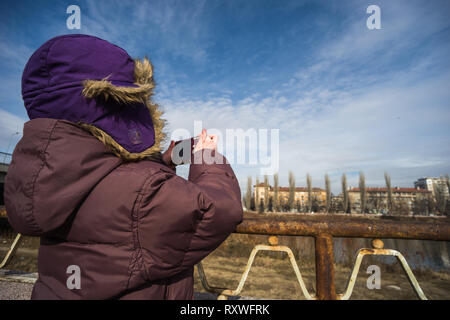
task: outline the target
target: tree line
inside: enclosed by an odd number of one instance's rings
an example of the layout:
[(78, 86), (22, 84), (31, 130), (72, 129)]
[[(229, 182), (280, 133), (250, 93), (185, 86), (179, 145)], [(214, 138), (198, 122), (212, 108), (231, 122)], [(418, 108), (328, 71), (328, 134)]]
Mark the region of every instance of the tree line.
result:
[[(305, 201), (295, 200), (296, 182), (294, 173), (290, 171), (288, 176), (289, 188), (287, 199), (281, 197), (280, 192), (279, 177), (277, 173), (273, 177), (273, 187), (270, 187), (268, 175), (264, 176), (263, 188), (264, 188), (263, 198), (253, 190), (253, 181), (251, 176), (248, 177), (246, 192), (243, 199), (243, 205), (246, 210), (261, 212), (288, 212), (309, 213), (313, 212), (336, 213), (386, 214), (391, 215), (427, 215), (434, 214), (450, 216), (450, 200), (445, 190), (445, 185), (450, 191), (449, 175), (445, 176), (446, 185), (434, 184), (434, 190), (423, 196), (416, 196), (410, 205), (407, 199), (392, 195), (396, 190), (392, 187), (390, 175), (385, 172), (384, 177), (386, 187), (384, 192), (369, 192), (366, 186), (366, 180), (363, 172), (359, 173), (358, 195), (360, 200), (352, 202), (349, 192), (346, 173), (341, 176), (341, 192), (338, 196), (332, 195), (329, 174), (324, 175), (325, 196), (322, 200), (315, 194), (312, 185), (312, 179), (309, 173), (306, 174)], [(259, 186), (260, 182), (257, 177), (254, 185)], [(273, 189), (270, 193), (269, 187)]]

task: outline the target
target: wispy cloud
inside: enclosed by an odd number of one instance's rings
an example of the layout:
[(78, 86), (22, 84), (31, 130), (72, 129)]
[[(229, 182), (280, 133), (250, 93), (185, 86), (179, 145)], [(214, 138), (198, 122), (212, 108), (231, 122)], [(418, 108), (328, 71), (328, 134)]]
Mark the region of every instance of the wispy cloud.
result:
[(182, 1), (116, 1), (95, 1), (87, 2), (83, 8), (84, 17), (83, 32), (98, 36), (123, 46), (132, 54), (141, 54), (147, 50), (152, 54), (168, 54), (172, 56), (179, 56), (190, 59), (195, 62), (204, 62), (207, 57), (207, 50), (211, 35), (208, 31), (205, 10), (205, 1), (196, 1), (187, 5)]

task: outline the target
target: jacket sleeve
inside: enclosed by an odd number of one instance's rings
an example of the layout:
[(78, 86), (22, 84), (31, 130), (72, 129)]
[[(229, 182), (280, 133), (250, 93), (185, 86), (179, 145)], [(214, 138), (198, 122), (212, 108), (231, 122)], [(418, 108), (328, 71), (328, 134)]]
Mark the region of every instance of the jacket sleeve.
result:
[(198, 263), (225, 240), (235, 229), (238, 224), (242, 222), (243, 214), (239, 184), (231, 167), (222, 155), (218, 154), (219, 164), (191, 164), (189, 175), (189, 181), (196, 185), (207, 201), (208, 210), (204, 213), (199, 221), (195, 232), (191, 240), (189, 248), (185, 256), (183, 263), (186, 267), (192, 266)]
[[(139, 226), (138, 236), (143, 259), (144, 268), (147, 279), (154, 280), (169, 277), (192, 267), (214, 250), (231, 234), (242, 220), (243, 213), (239, 185), (230, 164), (220, 162), (213, 164), (191, 164), (188, 180), (167, 172), (154, 175), (147, 182), (143, 192), (138, 216)], [(222, 155), (217, 154), (220, 159), (226, 160)]]

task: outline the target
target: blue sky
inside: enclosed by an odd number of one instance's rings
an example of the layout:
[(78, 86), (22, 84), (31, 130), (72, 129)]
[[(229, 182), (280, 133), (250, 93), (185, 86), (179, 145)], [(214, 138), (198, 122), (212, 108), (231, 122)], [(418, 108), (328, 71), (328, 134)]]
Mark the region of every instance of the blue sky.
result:
[[(446, 0), (424, 1), (194, 1), (100, 1), (25, 1), (1, 2), (0, 41), (0, 150), (11, 150), (21, 135), (12, 135), (28, 120), (20, 95), (20, 77), (27, 59), (43, 42), (57, 35), (72, 33), (84, 33), (101, 37), (126, 49), (132, 57), (148, 56), (154, 64), (157, 87), (155, 99), (163, 108), (169, 124), (168, 132), (178, 128), (193, 130), (194, 120), (203, 120), (203, 127), (224, 130), (228, 128), (263, 128), (280, 130), (280, 183), (287, 185), (288, 169), (296, 173), (297, 185), (303, 186), (307, 172), (311, 173), (314, 186), (323, 187), (323, 177), (326, 172), (331, 176), (333, 192), (339, 193), (341, 173), (348, 173), (349, 184), (356, 187), (359, 170), (365, 173), (367, 183), (372, 186), (383, 186), (383, 172), (389, 171), (394, 185), (411, 187), (418, 177), (444, 175), (450, 171), (450, 125), (450, 2)], [(66, 25), (66, 7), (76, 3), (81, 9), (81, 30), (67, 30)], [(381, 30), (368, 30), (366, 8), (374, 3), (381, 8)], [(247, 175), (258, 176), (258, 166), (235, 165), (235, 170), (244, 189)]]

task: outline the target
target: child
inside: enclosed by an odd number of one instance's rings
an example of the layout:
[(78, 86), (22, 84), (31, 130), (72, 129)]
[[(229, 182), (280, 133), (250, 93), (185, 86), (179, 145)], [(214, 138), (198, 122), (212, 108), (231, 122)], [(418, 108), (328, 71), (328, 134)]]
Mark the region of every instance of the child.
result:
[[(31, 120), (25, 123), (23, 137), (15, 148), (5, 185), (5, 203), (9, 221), (13, 228), (22, 234), (41, 237), (38, 264), (39, 276), (32, 293), (32, 299), (193, 299), (193, 267), (221, 244), (242, 220), (242, 211), (239, 185), (231, 167), (224, 161), (212, 164), (200, 163), (191, 164), (188, 181), (177, 176), (173, 164), (167, 159), (172, 147), (162, 155), (161, 148), (164, 138), (164, 121), (160, 118), (161, 112), (151, 98), (154, 86), (152, 66), (147, 59), (134, 61), (124, 50), (96, 37), (72, 34), (53, 38), (40, 47), (31, 57), (24, 70), (22, 81), (22, 93), (26, 109)], [(206, 153), (205, 149), (215, 149), (216, 138), (211, 141), (204, 130), (196, 149), (196, 155)]]

